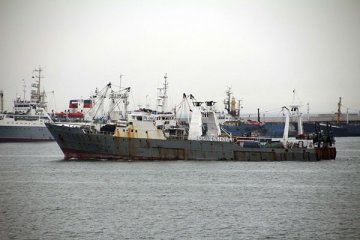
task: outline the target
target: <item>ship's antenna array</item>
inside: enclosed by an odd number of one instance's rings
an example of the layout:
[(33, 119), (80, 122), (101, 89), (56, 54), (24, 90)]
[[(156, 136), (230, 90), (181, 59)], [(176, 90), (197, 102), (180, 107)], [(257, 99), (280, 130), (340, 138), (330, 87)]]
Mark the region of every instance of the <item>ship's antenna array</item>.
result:
[(25, 101), (26, 90), (26, 86), (25, 81), (26, 80), (22, 79), (23, 83), (22, 87), (23, 85), (23, 101)]
[(167, 73), (165, 73), (163, 87), (159, 87), (158, 90), (157, 106), (157, 110), (162, 112), (166, 112), (167, 108), (167, 102), (168, 98), (167, 93), (168, 85), (167, 78)]
[(34, 74), (35, 73), (32, 77), (34, 80), (35, 78), (35, 83), (34, 83), (30, 86), (36, 89), (32, 90), (31, 91), (31, 100), (32, 102), (36, 102), (42, 108), (46, 109), (47, 107), (45, 100), (46, 96), (46, 95), (45, 91), (41, 92), (41, 79), (43, 79), (45, 77), (41, 75), (43, 70), (40, 65), (38, 68), (33, 70)]
[(40, 65), (38, 68), (33, 70), (36, 74), (31, 77), (34, 79), (36, 79), (34, 84), (32, 84), (32, 87), (36, 88), (36, 93), (31, 95), (31, 96), (35, 98), (33, 100), (39, 103), (41, 102), (41, 93), (40, 95), (41, 87), (41, 80), (43, 77), (41, 74), (43, 70), (42, 69)]

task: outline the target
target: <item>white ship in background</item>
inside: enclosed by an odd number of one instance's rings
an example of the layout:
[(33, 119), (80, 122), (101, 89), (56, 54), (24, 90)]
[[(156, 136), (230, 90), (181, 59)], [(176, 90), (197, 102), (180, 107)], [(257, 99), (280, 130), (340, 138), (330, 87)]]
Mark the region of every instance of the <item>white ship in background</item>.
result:
[(36, 81), (31, 85), (32, 89), (30, 95), (30, 100), (25, 100), (25, 83), (24, 86), (24, 94), (23, 99), (18, 95), (14, 101), (13, 112), (7, 112), (3, 110), (3, 92), (0, 93), (1, 102), (0, 123), (0, 142), (15, 142), (38, 141), (50, 141), (54, 139), (44, 124), (52, 121), (47, 111), (46, 92), (41, 90), (42, 69), (40, 67), (34, 70), (35, 75), (32, 78)]

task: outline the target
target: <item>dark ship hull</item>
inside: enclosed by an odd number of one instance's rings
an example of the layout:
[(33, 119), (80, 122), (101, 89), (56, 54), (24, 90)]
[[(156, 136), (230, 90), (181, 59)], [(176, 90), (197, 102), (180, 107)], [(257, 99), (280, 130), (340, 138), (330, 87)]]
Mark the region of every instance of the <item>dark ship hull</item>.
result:
[(0, 126), (0, 142), (27, 142), (48, 141), (53, 141), (54, 139), (48, 130), (45, 126), (33, 126), (35, 127), (29, 126)]
[[(285, 124), (281, 122), (268, 122), (258, 126), (244, 123), (234, 124), (230, 125), (226, 123), (222, 125), (222, 129), (223, 128), (234, 136), (257, 136), (268, 137), (279, 138), (283, 137), (284, 127)], [(290, 123), (290, 127), (289, 136), (295, 136), (297, 132), (293, 129), (295, 124)]]
[[(360, 123), (350, 123), (348, 124), (341, 124), (337, 125), (335, 124), (331, 124), (331, 130), (333, 134), (334, 137), (356, 137), (360, 136)], [(304, 122), (303, 124), (304, 132), (310, 133), (315, 131), (315, 122)], [(327, 128), (326, 123), (320, 123), (319, 126), (320, 126), (320, 130), (325, 131)]]
[[(248, 124), (230, 125), (224, 124), (222, 127), (229, 132), (234, 136), (249, 136), (254, 135), (267, 137), (280, 138), (283, 136), (283, 132), (285, 123), (281, 122), (267, 122), (260, 126), (257, 126)], [(338, 125), (334, 124), (331, 124), (331, 129), (334, 137), (356, 137), (360, 136), (360, 123), (351, 123), (347, 124), (342, 124)], [(309, 134), (315, 132), (315, 124), (318, 122), (303, 122), (303, 129), (305, 134)], [(296, 123), (290, 123), (290, 127), (289, 136), (296, 136), (298, 128)], [(325, 131), (327, 128), (325, 123), (320, 123), (320, 130)]]

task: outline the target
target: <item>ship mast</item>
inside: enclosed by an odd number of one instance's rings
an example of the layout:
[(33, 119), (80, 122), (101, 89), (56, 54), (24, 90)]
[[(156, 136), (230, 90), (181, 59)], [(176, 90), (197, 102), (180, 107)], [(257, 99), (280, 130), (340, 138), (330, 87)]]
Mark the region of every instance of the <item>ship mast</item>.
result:
[(41, 80), (43, 77), (42, 75), (41, 77), (42, 69), (40, 65), (38, 68), (33, 70), (33, 72), (37, 73), (37, 75), (32, 76), (32, 78), (36, 79), (36, 83), (31, 85), (36, 88), (36, 93), (31, 96), (34, 99), (31, 99), (36, 101), (36, 103), (40, 103), (42, 101), (41, 90)]
[(121, 94), (122, 88), (121, 86), (122, 82), (122, 77), (125, 75), (120, 74), (120, 84), (119, 91), (120, 97), (123, 101), (124, 107), (124, 119), (126, 120), (127, 118), (129, 102), (128, 100), (130, 89), (130, 87), (124, 88), (124, 93)]
[(224, 100), (225, 108), (228, 112), (230, 115), (231, 107), (230, 109), (231, 100), (231, 96), (232, 92), (231, 91), (231, 87), (228, 87), (227, 92), (226, 90), (226, 94), (227, 98)]
[(167, 78), (167, 73), (165, 73), (163, 87), (158, 88), (158, 92), (157, 105), (158, 111), (165, 112), (167, 109), (167, 97), (168, 99), (167, 93), (168, 85)]
[[(129, 102), (128, 100), (130, 89), (130, 87), (124, 88), (121, 87), (123, 75), (120, 75), (120, 84), (119, 91), (113, 91), (112, 89), (109, 95), (110, 102), (110, 106), (108, 110), (108, 116), (109, 116), (111, 120), (118, 120), (118, 116), (115, 116), (115, 119), (111, 115), (112, 112), (115, 111), (115, 108), (118, 107), (119, 113), (122, 118), (120, 119), (122, 120), (127, 119), (127, 115)], [(124, 116), (121, 112), (120, 104), (123, 104), (124, 106)]]
[(26, 88), (25, 80), (23, 79), (22, 78), (23, 83), (22, 87), (23, 85), (23, 102), (25, 102)]
[(3, 95), (4, 97), (3, 93), (2, 89), (1, 91), (0, 89), (0, 112), (1, 114), (4, 110)]
[(338, 108), (336, 115), (337, 113), (337, 124), (339, 125), (340, 124), (341, 110), (342, 102), (341, 104), (342, 98), (343, 97), (339, 97)]
[(298, 135), (303, 135), (302, 115), (302, 113), (300, 113), (301, 102), (297, 103), (296, 102), (296, 92), (294, 88), (293, 90), (293, 101), (291, 106), (290, 104), (290, 117), (295, 117), (297, 119), (298, 129)]

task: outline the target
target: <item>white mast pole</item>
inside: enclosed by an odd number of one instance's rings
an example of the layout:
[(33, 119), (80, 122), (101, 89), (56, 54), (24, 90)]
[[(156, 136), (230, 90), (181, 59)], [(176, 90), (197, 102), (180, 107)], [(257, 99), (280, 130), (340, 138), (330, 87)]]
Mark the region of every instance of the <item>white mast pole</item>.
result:
[(164, 86), (163, 101), (162, 108), (162, 112), (165, 112), (167, 108), (167, 88), (168, 84), (167, 79), (167, 73), (165, 73), (164, 80), (165, 80), (164, 82)]

